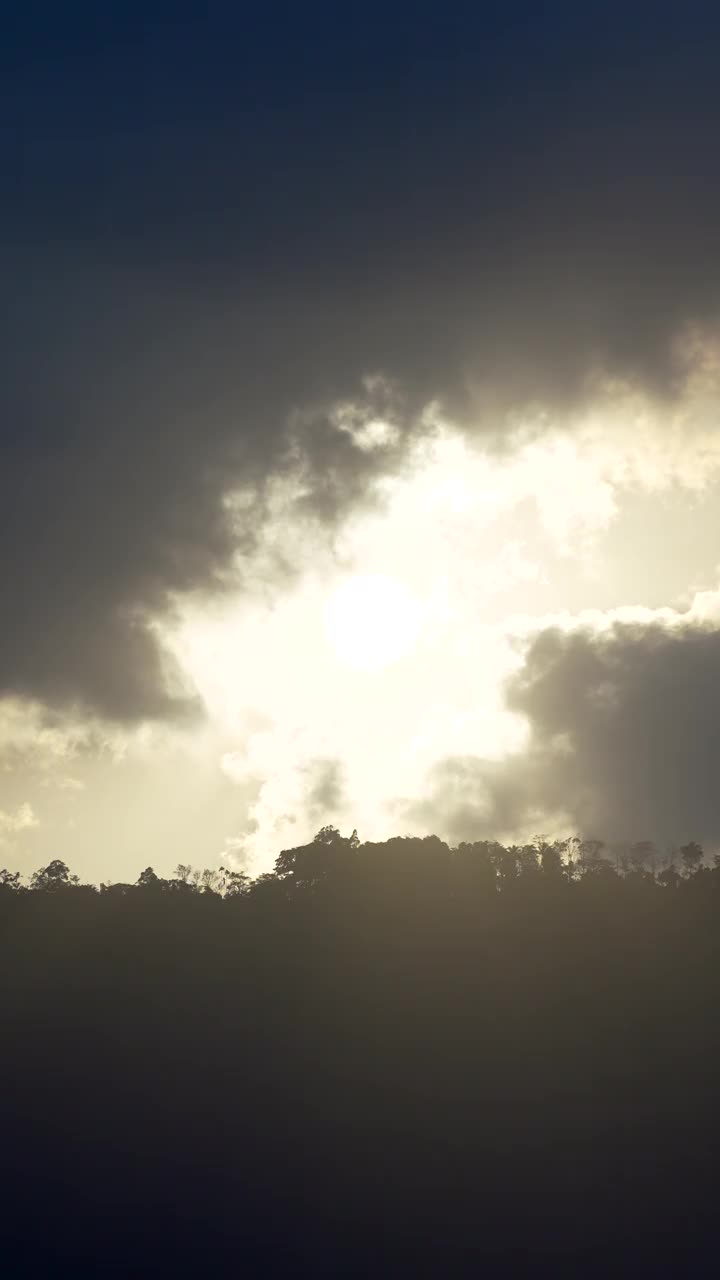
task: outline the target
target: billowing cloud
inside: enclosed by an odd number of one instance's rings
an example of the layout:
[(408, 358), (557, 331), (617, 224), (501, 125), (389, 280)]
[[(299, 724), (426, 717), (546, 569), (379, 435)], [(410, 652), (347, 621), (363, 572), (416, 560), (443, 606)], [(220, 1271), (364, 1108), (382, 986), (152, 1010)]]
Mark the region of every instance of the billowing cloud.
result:
[(327, 822), (342, 821), (346, 808), (344, 765), (337, 759), (316, 754), (318, 747), (309, 735), (267, 731), (251, 735), (245, 750), (226, 753), (221, 761), (224, 774), (237, 785), (250, 784), (254, 794), (248, 807), (244, 833), (226, 838), (223, 854), (233, 865), (249, 866), (252, 870), (268, 869), (281, 847), (298, 843)]
[(717, 593), (703, 593), (688, 611), (627, 609), (609, 615), (562, 620), (542, 628), (530, 639), (522, 667), (507, 681), (507, 707), (528, 720), (529, 737), (523, 750), (494, 763), (470, 755), (439, 760), (428, 773), (425, 796), (409, 810), (455, 838), (568, 829), (612, 839), (653, 839), (668, 842), (697, 838), (718, 844), (720, 835), (716, 772), (720, 737), (720, 606)]
[[(158, 50), (153, 36), (125, 38), (128, 18), (103, 18), (77, 42), (75, 25), (43, 30), (53, 53), (37, 56), (37, 27), (13, 27), (4, 72), (8, 133), (23, 160), (3, 168), (2, 275), (8, 322), (3, 331), (0, 497), (3, 548), (0, 690), (121, 720), (188, 717), (199, 709), (149, 624), (169, 616), (178, 593), (217, 588), (258, 533), (268, 477), (291, 473), (302, 480), (306, 510), (325, 520), (337, 519), (403, 447), (402, 422), (417, 430), (423, 406), (439, 399), (454, 422), (502, 437), (511, 412), (530, 403), (567, 415), (586, 399), (588, 373), (608, 372), (672, 402), (680, 366), (674, 340), (688, 322), (711, 323), (720, 304), (714, 273), (720, 186), (706, 160), (715, 147), (713, 103), (718, 93), (711, 39), (676, 40), (666, 16), (638, 22), (622, 11), (623, 63), (618, 67), (613, 21), (563, 15), (560, 31), (528, 11), (523, 22), (469, 6), (446, 22), (381, 17), (369, 6), (359, 27), (304, 15), (280, 56), (274, 29), (259, 19), (252, 32), (217, 14)], [(402, 390), (403, 412), (387, 402), (359, 415), (334, 408), (376, 373)], [(224, 495), (244, 489), (256, 497), (242, 528), (229, 516)], [(162, 64), (162, 90), (128, 95), (118, 85), (154, 83)]]

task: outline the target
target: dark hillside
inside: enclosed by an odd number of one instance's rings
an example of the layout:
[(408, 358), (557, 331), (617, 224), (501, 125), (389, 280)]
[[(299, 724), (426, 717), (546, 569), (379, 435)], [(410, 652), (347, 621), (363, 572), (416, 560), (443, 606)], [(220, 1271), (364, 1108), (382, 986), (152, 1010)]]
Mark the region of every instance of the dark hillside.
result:
[(9, 881), (0, 891), (3, 1053), (0, 1060), (7, 1274), (171, 1274), (185, 1268), (196, 1274), (475, 1274), (485, 1265), (529, 1270), (565, 1265), (599, 1274), (669, 1273), (697, 1263), (716, 1234), (716, 1106), (720, 1045), (720, 871), (682, 861), (674, 876), (567, 858), (567, 850), (540, 844), (520, 852), (486, 844), (450, 850), (438, 840), (400, 840), (366, 847), (324, 830), (312, 845), (280, 855), (275, 875), (251, 882), (237, 876), (180, 877), (101, 889), (75, 885), (59, 863), (29, 891)]

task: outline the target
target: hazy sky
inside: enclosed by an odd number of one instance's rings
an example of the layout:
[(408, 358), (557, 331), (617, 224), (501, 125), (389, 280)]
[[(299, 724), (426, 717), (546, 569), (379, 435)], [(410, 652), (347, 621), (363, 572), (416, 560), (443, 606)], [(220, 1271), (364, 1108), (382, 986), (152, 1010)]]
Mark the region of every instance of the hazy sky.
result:
[(226, 859), (258, 870), (328, 821), (369, 838), (431, 830), (448, 839), (564, 833), (720, 843), (720, 251), (720, 19), (715, 5), (647, 3), (271, 5), (168, 3), (28, 4), (5, 20), (0, 60), (3, 104), (0, 181), (3, 371), (1, 396), (0, 863), (28, 870), (57, 855), (93, 881)]

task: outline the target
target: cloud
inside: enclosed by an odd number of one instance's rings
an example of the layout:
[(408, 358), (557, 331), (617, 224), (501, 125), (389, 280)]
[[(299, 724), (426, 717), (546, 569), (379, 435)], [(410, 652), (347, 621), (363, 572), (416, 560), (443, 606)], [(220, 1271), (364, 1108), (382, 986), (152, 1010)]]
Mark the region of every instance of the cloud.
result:
[(523, 750), (493, 763), (471, 756), (448, 758), (430, 768), (423, 799), (408, 806), (408, 813), (455, 839), (569, 829), (607, 838), (720, 841), (720, 811), (717, 804), (717, 761), (720, 748), (720, 595), (703, 592), (688, 611), (631, 609), (559, 620), (555, 625), (535, 626), (521, 668), (507, 680), (507, 708), (528, 720), (529, 737)]
[[(379, 836), (411, 822), (420, 833), (432, 827), (453, 838), (560, 827), (593, 820), (589, 807), (557, 790), (552, 772), (543, 766), (551, 751), (524, 745), (529, 713), (502, 700), (502, 684), (516, 670), (541, 631), (584, 628), (593, 636), (612, 626), (699, 626), (712, 615), (712, 596), (697, 597), (691, 616), (669, 608), (611, 608), (616, 561), (597, 585), (609, 529), (617, 522), (623, 561), (630, 553), (622, 538), (628, 505), (669, 494), (657, 517), (670, 528), (675, 502), (692, 512), (698, 495), (716, 492), (719, 457), (710, 411), (715, 385), (713, 348), (704, 344), (691, 357), (674, 403), (660, 404), (645, 391), (615, 381), (598, 388), (597, 397), (570, 426), (548, 413), (538, 429), (534, 418), (514, 421), (513, 447), (499, 448), (445, 420), (437, 405), (427, 409), (395, 470), (368, 478), (369, 497), (327, 528), (315, 526), (284, 479), (268, 489), (271, 500), (258, 558), (247, 556), (249, 568), (267, 585), (264, 598), (240, 594), (224, 609), (193, 603), (171, 641), (208, 707), (233, 744), (223, 766), (230, 777), (257, 779), (258, 799), (252, 801), (252, 846), (263, 859), (279, 843), (298, 840), (298, 826), (310, 825), (301, 766), (309, 759), (341, 761), (344, 773), (345, 813), (349, 823)], [(356, 589), (378, 572), (401, 584), (418, 606), (418, 629), (401, 661), (364, 679), (349, 667), (347, 647), (322, 621), (343, 582)], [(345, 618), (359, 654), (393, 632), (393, 612), (361, 592), (362, 616)], [(652, 564), (660, 597), (667, 580), (662, 542), (649, 559), (645, 542), (637, 550), (638, 585), (646, 591)], [(265, 569), (273, 552), (295, 567), (298, 575), (280, 586)], [(362, 421), (362, 400), (343, 403), (342, 414)], [(582, 610), (583, 600), (601, 595), (603, 607)]]
[(234, 865), (269, 870), (279, 849), (310, 839), (323, 824), (340, 821), (347, 804), (345, 769), (341, 761), (323, 752), (322, 745), (311, 732), (276, 729), (251, 735), (244, 749), (224, 754), (220, 763), (223, 773), (238, 786), (254, 784), (254, 795), (249, 798), (244, 831), (226, 839), (224, 855)]
[[(15, 368), (5, 383), (0, 411), (0, 490), (4, 544), (11, 549), (0, 570), (5, 622), (0, 640), (0, 696), (21, 696), (76, 713), (125, 722), (147, 719), (190, 720), (202, 707), (161, 642), (155, 622), (171, 623), (176, 599), (190, 592), (213, 594), (242, 584), (249, 562), (272, 515), (272, 495), (279, 486), (292, 493), (296, 524), (331, 525), (365, 497), (377, 471), (394, 469), (403, 453), (407, 415), (400, 420), (381, 379), (366, 385), (361, 413), (388, 422), (387, 437), (367, 447), (374, 419), (353, 435), (335, 422), (333, 385), (360, 383), (364, 361), (346, 361), (337, 369), (329, 355), (326, 387), (319, 395), (294, 367), (306, 349), (304, 339), (294, 360), (263, 331), (273, 319), (250, 313), (238, 317), (227, 301), (178, 296), (168, 281), (158, 297), (144, 284), (79, 263), (69, 279), (53, 263), (45, 266), (41, 300), (32, 282), (39, 263), (26, 264), (23, 276), (17, 263), (7, 285), (16, 305), (18, 325), (4, 337)], [(291, 569), (280, 553), (264, 560), (265, 582), (281, 581)]]
[(8, 839), (20, 833), (31, 829), (39, 825), (39, 821), (32, 808), (28, 802), (23, 802), (14, 813), (0, 810), (0, 844), (4, 844)]
[(308, 787), (306, 805), (312, 820), (322, 821), (327, 816), (337, 818), (342, 810), (344, 802), (344, 784), (343, 769), (340, 761), (333, 759), (320, 759), (312, 762), (308, 770)]
[(59, 790), (76, 791), (84, 788), (84, 781), (75, 776), (75, 770), (81, 771), (95, 762), (106, 762), (111, 765), (121, 759), (131, 743), (137, 747), (149, 730), (139, 727), (110, 727), (85, 716), (72, 716), (52, 709), (39, 702), (18, 698), (0, 699), (0, 781), (5, 786), (32, 783)]
[[(665, 19), (636, 22), (622, 12), (623, 60), (589, 16), (540, 25), (530, 13), (520, 23), (470, 7), (444, 25), (395, 19), (366, 12), (357, 29), (304, 19), (282, 58), (270, 29), (248, 31), (211, 17), (163, 50), (163, 90), (157, 95), (117, 95), (118, 82), (154, 83), (158, 63), (152, 42), (118, 39), (104, 18), (84, 38), (83, 68), (60, 39), (45, 58), (19, 28), (8, 35), (8, 119), (24, 162), (7, 164), (1, 209), (2, 275), (8, 320), (0, 334), (6, 366), (0, 409), (0, 506), (3, 522), (1, 690), (122, 721), (192, 717), (200, 708), (161, 650), (153, 619), (169, 620), (178, 594), (214, 591), (233, 576), (264, 524), (266, 484), (279, 474), (298, 478), (307, 515), (332, 524), (365, 495), (382, 468), (392, 470), (430, 401), (442, 401), (449, 419), (498, 442), (513, 435), (507, 417), (532, 402), (566, 421), (587, 398), (588, 373), (601, 370), (672, 403), (679, 374), (674, 339), (689, 321), (710, 325), (720, 306), (713, 271), (720, 185), (711, 168), (717, 83), (711, 39), (678, 41)], [(255, 495), (242, 526), (223, 500), (239, 491)], [(613, 495), (596, 485), (591, 520), (610, 519)], [(361, 392), (370, 408), (346, 409), (369, 373), (383, 376)], [(547, 475), (548, 503), (561, 526), (563, 507)]]

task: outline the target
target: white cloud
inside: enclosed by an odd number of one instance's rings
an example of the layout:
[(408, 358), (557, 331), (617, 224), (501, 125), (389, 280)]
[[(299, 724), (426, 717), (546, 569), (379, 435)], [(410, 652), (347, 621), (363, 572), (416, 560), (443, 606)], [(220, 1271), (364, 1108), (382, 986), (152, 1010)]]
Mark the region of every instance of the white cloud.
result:
[(0, 810), (0, 842), (4, 842), (9, 838), (38, 826), (39, 820), (28, 802), (21, 803), (14, 813)]

